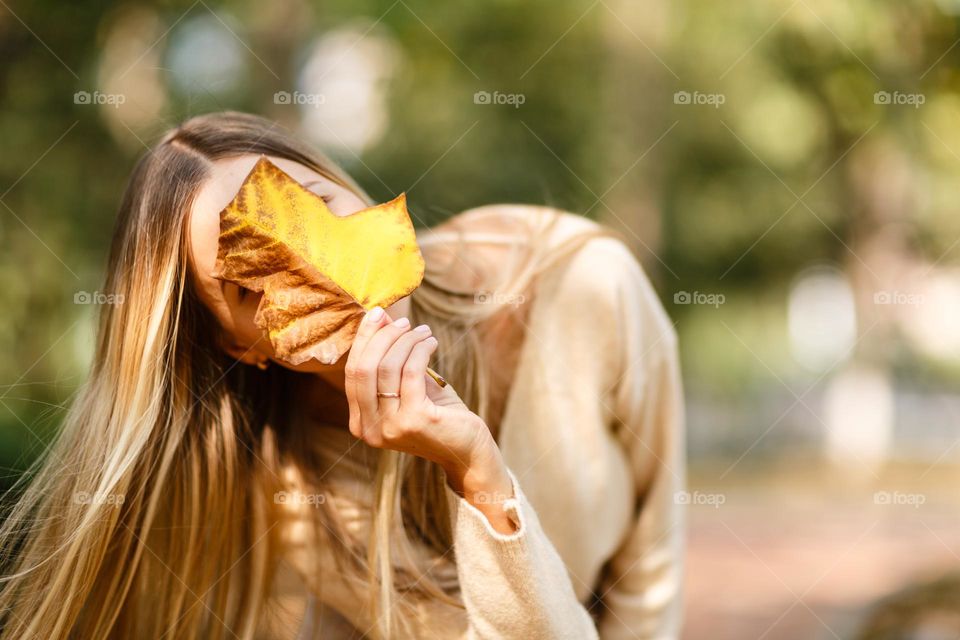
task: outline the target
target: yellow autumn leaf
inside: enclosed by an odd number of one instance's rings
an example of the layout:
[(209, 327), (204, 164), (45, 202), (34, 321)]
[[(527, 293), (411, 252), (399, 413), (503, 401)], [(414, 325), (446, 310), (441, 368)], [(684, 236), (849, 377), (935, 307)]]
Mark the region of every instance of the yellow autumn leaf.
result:
[(277, 357), (298, 365), (312, 358), (331, 365), (348, 350), (365, 311), (377, 306), (386, 307), (415, 290), (423, 280), (424, 264), (405, 202), (405, 196), (341, 217), (331, 212), (322, 198), (301, 185), (262, 155), (242, 184), (235, 198), (221, 211), (218, 253), (213, 276), (263, 294), (254, 322), (267, 331)]

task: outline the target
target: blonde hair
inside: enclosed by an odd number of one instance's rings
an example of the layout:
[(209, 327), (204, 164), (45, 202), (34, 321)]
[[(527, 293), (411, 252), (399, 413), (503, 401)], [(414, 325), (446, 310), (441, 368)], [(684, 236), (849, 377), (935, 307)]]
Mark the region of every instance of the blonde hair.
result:
[[(253, 637), (265, 615), (280, 547), (280, 513), (273, 497), (285, 468), (292, 464), (308, 483), (321, 483), (313, 448), (288, 407), (297, 374), (275, 366), (266, 371), (239, 365), (216, 347), (220, 328), (193, 288), (187, 226), (192, 201), (216, 160), (250, 152), (294, 160), (369, 199), (337, 165), (262, 118), (229, 112), (194, 117), (172, 131), (137, 163), (123, 198), (112, 242), (104, 291), (124, 302), (102, 308), (94, 359), (89, 374), (47, 454), (15, 490), (22, 492), (7, 513), (0, 534), (3, 575), (0, 585), (0, 638), (192, 638)], [(442, 471), (432, 462), (391, 451), (381, 451), (376, 472), (376, 512), (365, 555), (342, 541), (349, 540), (333, 506), (319, 505), (316, 530), (339, 533), (316, 541), (332, 544), (349, 583), (365, 593), (378, 627), (370, 631), (380, 638), (404, 637), (401, 601), (418, 597), (439, 598), (460, 607), (459, 597), (414, 567), (411, 538), (446, 555), (452, 544)], [(447, 288), (429, 268), (422, 285), (412, 296), (411, 321), (429, 323), (441, 344), (434, 367), (445, 375), (470, 408), (485, 418), (491, 402), (485, 364), (479, 357), (478, 325), (499, 311), (498, 304), (475, 304), (473, 292)], [(534, 240), (526, 249), (529, 254), (507, 281), (506, 291), (523, 291), (547, 264)], [(391, 555), (390, 540), (400, 540), (402, 552)], [(552, 258), (573, 252), (573, 243)]]

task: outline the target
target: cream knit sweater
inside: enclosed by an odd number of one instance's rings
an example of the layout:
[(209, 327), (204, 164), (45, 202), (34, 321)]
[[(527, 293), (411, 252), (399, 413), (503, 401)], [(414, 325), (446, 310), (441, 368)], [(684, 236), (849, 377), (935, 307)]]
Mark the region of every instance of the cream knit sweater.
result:
[[(684, 450), (682, 401), (674, 330), (636, 259), (619, 239), (593, 238), (572, 256), (539, 276), (521, 351), (497, 438), (513, 482), (514, 494), (502, 504), (519, 529), (509, 536), (495, 531), (482, 513), (448, 488), (456, 557), (449, 579), (458, 584), (465, 611), (438, 602), (410, 614), (417, 638), (616, 640), (642, 638), (674, 638), (679, 635), (684, 534)], [(305, 604), (298, 637), (333, 639), (359, 638), (374, 625), (342, 582), (333, 560), (306, 543), (309, 516), (294, 512), (285, 533), (286, 562), (307, 586), (287, 599)], [(369, 532), (372, 495), (369, 454), (342, 430), (330, 428), (317, 436), (343, 445), (335, 476), (325, 479), (340, 489), (331, 498), (360, 540)], [(549, 215), (546, 208), (500, 205), (467, 211), (459, 217), (494, 215), (532, 217)], [(566, 213), (553, 238), (557, 242), (596, 223)], [(476, 241), (498, 241), (488, 235)]]

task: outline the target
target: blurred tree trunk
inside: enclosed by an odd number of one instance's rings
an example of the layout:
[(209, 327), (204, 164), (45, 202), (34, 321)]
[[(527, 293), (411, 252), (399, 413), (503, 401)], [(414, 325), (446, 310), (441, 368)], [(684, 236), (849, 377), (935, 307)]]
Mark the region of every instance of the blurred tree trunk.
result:
[(657, 159), (667, 146), (656, 142), (671, 126), (668, 116), (669, 97), (674, 74), (660, 59), (665, 59), (665, 26), (669, 18), (669, 4), (663, 0), (649, 0), (641, 4), (624, 0), (609, 0), (595, 9), (601, 12), (601, 36), (607, 45), (608, 64), (604, 70), (598, 118), (604, 123), (599, 147), (602, 159), (604, 180), (595, 194), (603, 200), (594, 207), (594, 214), (598, 220), (621, 232), (651, 273), (662, 271), (664, 267), (656, 257), (661, 247), (660, 164)]

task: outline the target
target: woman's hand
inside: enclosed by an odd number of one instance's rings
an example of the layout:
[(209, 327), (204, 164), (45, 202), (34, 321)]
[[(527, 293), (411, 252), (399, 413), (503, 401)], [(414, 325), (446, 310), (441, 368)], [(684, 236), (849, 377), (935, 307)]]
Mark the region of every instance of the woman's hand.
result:
[[(349, 405), (349, 427), (352, 434), (372, 447), (397, 450), (434, 461), (444, 469), (451, 487), (484, 512), (497, 530), (507, 534), (515, 528), (498, 505), (503, 499), (512, 496), (512, 485), (498, 448), (486, 424), (465, 405), (450, 385), (441, 388), (425, 371), (438, 343), (426, 325), (413, 329), (405, 317), (393, 323), (383, 309), (377, 307), (366, 314), (348, 355), (345, 371), (345, 389)], [(400, 397), (378, 397), (377, 392), (396, 393)]]

